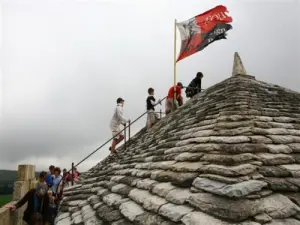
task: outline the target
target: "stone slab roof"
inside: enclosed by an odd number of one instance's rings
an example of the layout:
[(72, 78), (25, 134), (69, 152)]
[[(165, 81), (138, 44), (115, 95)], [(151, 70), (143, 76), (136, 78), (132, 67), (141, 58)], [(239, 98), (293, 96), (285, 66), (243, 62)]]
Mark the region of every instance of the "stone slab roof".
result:
[(80, 182), (71, 188), (65, 189), (59, 215), (56, 219), (56, 225), (84, 224), (89, 225), (173, 225), (177, 224), (194, 225), (228, 225), (232, 224), (247, 225), (300, 225), (300, 94), (284, 88), (258, 81), (252, 76), (235, 75), (197, 95), (178, 110), (164, 118), (147, 133), (143, 130), (133, 137), (126, 150), (119, 148), (120, 155), (117, 159), (110, 156), (88, 171)]

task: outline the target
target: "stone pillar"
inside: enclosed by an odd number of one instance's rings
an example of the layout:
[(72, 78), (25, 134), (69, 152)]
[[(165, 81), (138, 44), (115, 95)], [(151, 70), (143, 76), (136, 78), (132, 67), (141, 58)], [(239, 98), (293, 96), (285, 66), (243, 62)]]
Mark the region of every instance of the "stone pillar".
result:
[(26, 181), (32, 179), (36, 178), (35, 177), (35, 166), (33, 165), (19, 165), (18, 168), (17, 181)]
[(17, 180), (14, 185), (13, 200), (16, 201), (20, 200), (28, 191), (30, 188), (30, 182), (35, 179), (35, 166), (33, 165), (19, 165), (18, 168)]
[[(13, 200), (14, 201), (19, 201), (33, 186), (35, 180), (35, 166), (33, 165), (19, 165), (18, 168), (17, 180), (14, 185)], [(14, 225), (23, 225), (22, 217), (23, 217), (24, 210), (26, 209), (27, 205), (26, 203), (25, 205), (18, 209), (14, 214)]]
[(238, 53), (236, 52), (235, 51), (234, 57), (234, 61), (233, 65), (232, 76), (239, 75), (247, 75), (247, 73), (245, 69), (241, 59)]

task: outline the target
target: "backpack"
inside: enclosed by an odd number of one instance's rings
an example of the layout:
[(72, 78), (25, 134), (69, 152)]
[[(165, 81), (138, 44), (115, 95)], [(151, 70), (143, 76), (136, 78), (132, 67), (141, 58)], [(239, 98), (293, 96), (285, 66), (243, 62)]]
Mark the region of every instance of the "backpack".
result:
[(47, 212), (45, 220), (46, 221), (51, 225), (54, 225), (54, 222), (57, 215), (57, 209), (55, 204), (49, 204), (48, 209), (47, 207)]
[(34, 198), (33, 202), (34, 200), (34, 211), (32, 215), (30, 220), (29, 225), (41, 225), (45, 224), (43, 223), (44, 219), (42, 213), (43, 209), (44, 197), (43, 195), (41, 202), (41, 205), (39, 206), (36, 205), (37, 201), (38, 201), (36, 193), (35, 192), (33, 198)]
[(186, 95), (186, 97), (192, 98), (190, 97), (193, 97), (196, 93), (197, 95), (197, 91), (196, 86), (194, 83), (190, 83), (188, 87), (187, 87), (185, 91)]
[(191, 88), (187, 87), (185, 91), (186, 95), (186, 97), (191, 98), (194, 94), (193, 90)]

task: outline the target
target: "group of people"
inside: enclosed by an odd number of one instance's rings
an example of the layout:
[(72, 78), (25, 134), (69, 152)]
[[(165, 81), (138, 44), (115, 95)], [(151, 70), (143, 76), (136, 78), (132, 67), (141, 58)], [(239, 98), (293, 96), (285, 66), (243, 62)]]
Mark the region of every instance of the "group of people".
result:
[(72, 168), (74, 169), (73, 171), (73, 175), (65, 169), (63, 169), (63, 185), (66, 186), (70, 186), (72, 182), (72, 177), (74, 182), (78, 181), (79, 176), (80, 174), (77, 169), (78, 168)]
[[(75, 167), (72, 174), (65, 169), (63, 169), (63, 173), (61, 176), (61, 169), (52, 165), (49, 168), (49, 172), (41, 172), (39, 176), (39, 181), (35, 188), (32, 189), (27, 192), (24, 197), (15, 204), (10, 206), (13, 211), (21, 207), (26, 203), (28, 203), (25, 211), (24, 212), (23, 220), (29, 225), (52, 225), (56, 216), (56, 211), (62, 188), (64, 186), (70, 185), (72, 181), (77, 181), (80, 174)], [(169, 89), (165, 105), (165, 111), (166, 115), (174, 111), (183, 104), (182, 91), (185, 88), (186, 97), (191, 98), (201, 91), (201, 81), (203, 77), (202, 73), (198, 72), (196, 76), (187, 87), (184, 87), (180, 81)], [(117, 98), (117, 105), (110, 123), (110, 127), (113, 136), (113, 140), (110, 148), (109, 149), (112, 153), (116, 154), (116, 145), (124, 139), (124, 135), (121, 131), (120, 125), (126, 125), (126, 123), (130, 123), (130, 119), (123, 116), (123, 108), (125, 100), (121, 98)], [(159, 119), (155, 111), (155, 106), (161, 104), (161, 100), (156, 101), (153, 88), (148, 88), (148, 96), (146, 100), (147, 118), (146, 126), (148, 131)]]
[[(187, 87), (184, 87), (182, 83), (178, 82), (176, 85), (169, 88), (167, 98), (165, 104), (165, 113), (166, 115), (174, 111), (183, 104), (182, 90), (185, 88), (186, 97), (191, 98), (201, 91), (201, 85), (203, 76), (203, 72), (198, 72), (195, 77), (190, 83)], [(125, 100), (119, 97), (117, 100), (117, 107), (116, 107), (112, 118), (110, 124), (110, 128), (112, 132), (113, 139), (110, 149), (111, 153), (116, 154), (116, 146), (124, 139), (124, 135), (121, 130), (120, 125), (126, 126), (127, 123), (130, 123), (130, 119), (123, 116), (123, 108)], [(146, 126), (148, 131), (160, 118), (157, 115), (155, 111), (155, 105), (161, 104), (161, 100), (156, 101), (154, 94), (154, 89), (150, 87), (148, 90), (148, 96), (146, 100), (147, 118)]]
[[(13, 205), (9, 206), (13, 212), (27, 203), (27, 207), (24, 212), (23, 219), (24, 223), (30, 225), (53, 225), (57, 212), (58, 202), (61, 196), (60, 195), (63, 185), (68, 185), (72, 179), (72, 175), (65, 168), (61, 176), (61, 171), (59, 167), (55, 167), (53, 164), (49, 168), (49, 172), (42, 171), (39, 175), (39, 179), (36, 187), (28, 191), (23, 198)], [(73, 176), (75, 181), (78, 180), (79, 173), (75, 167), (74, 169)]]

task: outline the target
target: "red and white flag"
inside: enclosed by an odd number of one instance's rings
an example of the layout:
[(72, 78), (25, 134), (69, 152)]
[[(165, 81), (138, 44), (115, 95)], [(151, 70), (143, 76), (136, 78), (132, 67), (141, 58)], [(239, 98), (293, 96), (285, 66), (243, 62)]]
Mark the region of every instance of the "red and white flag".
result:
[(232, 23), (232, 17), (229, 16), (226, 6), (220, 5), (214, 8), (207, 11), (190, 19), (176, 24), (180, 32), (181, 38), (181, 49), (178, 57), (177, 62), (197, 52), (203, 50), (207, 46), (217, 40), (226, 39), (226, 32), (233, 27), (227, 23)]

